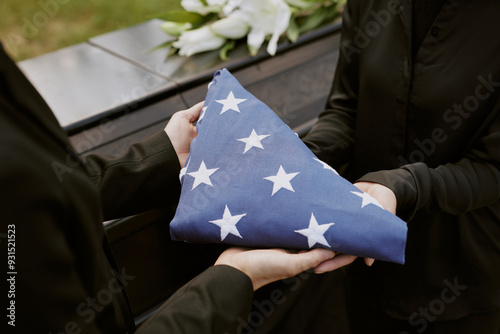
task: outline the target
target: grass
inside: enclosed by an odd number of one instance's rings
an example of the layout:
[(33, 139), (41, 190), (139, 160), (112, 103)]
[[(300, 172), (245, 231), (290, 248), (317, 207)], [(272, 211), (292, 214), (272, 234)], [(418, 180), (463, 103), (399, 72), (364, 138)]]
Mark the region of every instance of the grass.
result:
[(65, 47), (83, 42), (92, 37), (111, 31), (123, 28), (146, 21), (158, 14), (169, 10), (180, 9), (180, 0), (124, 0), (120, 1), (100, 0), (89, 0), (85, 1), (71, 0), (0, 0), (0, 39), (10, 55), (17, 61), (38, 56)]

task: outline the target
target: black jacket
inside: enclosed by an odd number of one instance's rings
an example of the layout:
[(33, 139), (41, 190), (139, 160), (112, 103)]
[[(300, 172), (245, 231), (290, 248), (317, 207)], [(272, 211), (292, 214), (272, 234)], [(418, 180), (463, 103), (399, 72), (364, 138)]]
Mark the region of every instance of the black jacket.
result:
[(337, 168), (345, 167), (344, 175), (353, 182), (359, 179), (384, 184), (396, 193), (398, 215), (407, 220), (409, 227), (405, 266), (378, 262), (371, 268), (352, 266), (361, 287), (366, 287), (367, 301), (373, 299), (374, 305), (392, 316), (407, 320), (432, 302), (442, 300), (444, 291), (457, 282), (458, 295), (445, 295), (449, 303), (432, 316), (439, 320), (454, 319), (472, 313), (491, 311), (500, 308), (500, 40), (493, 32), (500, 31), (500, 2), (494, 0), (482, 1), (448, 0), (433, 23), (416, 56), (412, 59), (412, 7), (410, 0), (349, 0), (344, 11), (340, 55), (333, 85), (326, 109), (304, 141), (321, 159)]
[[(82, 160), (74, 153), (65, 134), (44, 101), (0, 47), (0, 182), (1, 232), (15, 231), (15, 256), (10, 272), (14, 272), (15, 294), (6, 301), (15, 303), (15, 331), (19, 333), (58, 333), (62, 332), (87, 333), (131, 333), (136, 330), (122, 289), (137, 273), (128, 272), (126, 268), (115, 268), (103, 225), (103, 220), (134, 214), (165, 203), (177, 203), (180, 188), (178, 177), (180, 167), (174, 150), (167, 135), (163, 132), (130, 147), (123, 156), (116, 158), (91, 155)], [(174, 294), (156, 314), (139, 329), (140, 333), (219, 332), (233, 330), (237, 316), (246, 318), (250, 310), (253, 292), (250, 279), (238, 270), (223, 265), (211, 268)], [(7, 254), (7, 242), (2, 242), (2, 254)]]

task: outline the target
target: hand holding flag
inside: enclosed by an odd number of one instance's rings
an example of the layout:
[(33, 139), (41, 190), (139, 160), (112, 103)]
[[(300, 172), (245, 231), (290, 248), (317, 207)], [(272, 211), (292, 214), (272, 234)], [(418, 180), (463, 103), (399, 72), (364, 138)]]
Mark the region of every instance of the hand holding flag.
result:
[(268, 107), (243, 88), (226, 69), (216, 73), (209, 87), (204, 106), (196, 127), (198, 135), (191, 144), (191, 150), (185, 166), (181, 171), (182, 192), (176, 214), (170, 226), (172, 239), (193, 242), (207, 242), (266, 248), (272, 247), (300, 249), (323, 248), (347, 254), (403, 263), (407, 229), (406, 223), (385, 209), (370, 195), (361, 191), (342, 177), (331, 167), (317, 158), (302, 142), (294, 132)]

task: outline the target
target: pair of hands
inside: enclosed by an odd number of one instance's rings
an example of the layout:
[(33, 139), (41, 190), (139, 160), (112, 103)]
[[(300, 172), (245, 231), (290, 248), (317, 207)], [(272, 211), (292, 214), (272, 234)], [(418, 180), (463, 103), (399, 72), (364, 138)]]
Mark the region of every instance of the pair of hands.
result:
[[(332, 271), (352, 263), (358, 257), (351, 255), (338, 253), (324, 249), (314, 249), (293, 254), (282, 249), (256, 249), (230, 248), (222, 253), (214, 265), (228, 265), (240, 270), (249, 276), (252, 282), (254, 290), (275, 281), (292, 277), (306, 270), (313, 268), (315, 273), (319, 274)], [(394, 214), (396, 211), (396, 198), (394, 193), (388, 188), (377, 183), (361, 182), (353, 184), (361, 190), (368, 193), (377, 200), (387, 210)], [(369, 267), (374, 263), (374, 259), (368, 258), (364, 258), (365, 262)]]
[[(258, 249), (230, 248), (222, 253), (214, 265), (227, 265), (235, 268), (243, 272), (251, 279), (254, 290), (275, 281), (292, 277), (306, 270), (314, 268), (314, 272), (319, 274), (335, 270), (353, 262), (358, 257), (350, 255), (337, 253), (323, 249), (317, 249), (295, 253), (291, 253), (282, 249)], [(197, 135), (196, 128), (193, 124), (199, 118), (204, 102), (201, 102), (186, 110), (180, 111), (174, 114), (164, 130), (169, 137), (181, 165), (183, 168), (189, 154), (191, 142)], [(374, 197), (385, 209), (395, 214), (397, 205), (395, 194), (388, 188), (379, 184), (367, 182), (360, 182), (353, 184), (358, 188)], [(370, 266), (374, 263), (374, 259), (365, 258), (365, 263)]]

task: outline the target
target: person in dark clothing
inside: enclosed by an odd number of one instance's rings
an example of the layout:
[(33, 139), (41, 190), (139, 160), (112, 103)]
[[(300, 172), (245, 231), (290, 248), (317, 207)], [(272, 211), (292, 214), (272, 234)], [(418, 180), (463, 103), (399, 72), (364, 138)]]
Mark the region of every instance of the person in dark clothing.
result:
[(371, 267), (363, 266), (357, 261), (345, 269), (346, 306), (352, 333), (500, 333), (500, 39), (493, 32), (500, 31), (500, 2), (496, 1), (349, 0), (344, 9), (339, 61), (327, 107), (304, 141), (317, 156), (334, 167), (342, 170), (345, 177), (376, 198), (389, 209), (408, 222), (408, 237), (405, 265), (377, 262)]
[[(18, 333), (213, 333), (236, 332), (239, 326), (238, 319), (248, 319), (252, 303), (253, 291), (273, 281), (288, 278), (332, 258), (336, 254), (327, 250), (316, 250), (294, 255), (283, 250), (251, 250), (232, 248), (222, 253), (215, 264), (176, 292), (155, 314), (136, 330), (123, 288), (134, 276), (124, 268), (117, 268), (102, 224), (104, 220), (126, 216), (168, 203), (177, 203), (180, 189), (178, 174), (189, 152), (190, 143), (197, 133), (192, 123), (198, 118), (202, 104), (174, 114), (164, 131), (133, 145), (120, 157), (91, 155), (81, 158), (75, 154), (66, 135), (45, 102), (6, 54), (0, 44), (0, 206), (2, 210), (1, 228), (8, 236), (8, 242), (2, 243), (2, 254), (8, 254), (5, 246), (9, 245), (9, 267), (6, 279), (11, 288), (8, 297), (6, 327)], [(343, 255), (334, 258), (340, 267), (343, 263)]]

